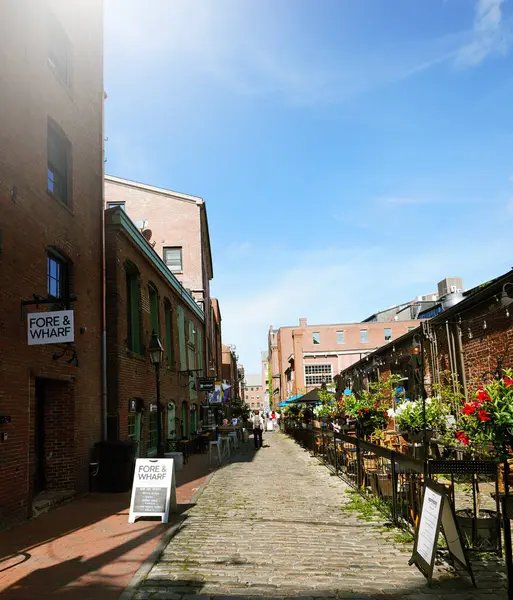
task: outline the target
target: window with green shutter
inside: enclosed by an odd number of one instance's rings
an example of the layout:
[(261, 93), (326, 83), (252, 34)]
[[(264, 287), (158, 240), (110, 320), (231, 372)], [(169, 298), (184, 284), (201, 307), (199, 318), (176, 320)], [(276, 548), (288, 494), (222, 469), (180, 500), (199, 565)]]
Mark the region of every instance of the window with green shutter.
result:
[(149, 293), (150, 317), (150, 323), (152, 331), (155, 331), (158, 336), (159, 334), (159, 305), (158, 294), (156, 289), (151, 283), (148, 287)]
[(125, 263), (126, 279), (127, 336), (127, 345), (128, 349), (135, 353), (141, 354), (141, 339), (140, 316), (140, 298), (139, 275), (135, 266), (130, 263)]
[(167, 362), (168, 366), (172, 366), (174, 363), (174, 332), (172, 316), (172, 310), (170, 302), (166, 300), (164, 309), (165, 315), (165, 332), (166, 336), (165, 338), (166, 348)]
[(177, 308), (177, 317), (178, 329), (179, 341), (180, 363), (180, 371), (187, 371), (186, 339), (185, 332), (185, 320), (184, 311), (183, 307), (179, 305)]

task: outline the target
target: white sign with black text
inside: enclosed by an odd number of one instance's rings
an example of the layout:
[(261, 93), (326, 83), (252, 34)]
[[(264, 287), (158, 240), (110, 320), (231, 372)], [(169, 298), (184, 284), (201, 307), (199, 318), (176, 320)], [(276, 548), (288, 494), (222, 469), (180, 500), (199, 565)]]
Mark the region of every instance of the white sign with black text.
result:
[(28, 345), (36, 345), (66, 343), (74, 341), (74, 315), (73, 310), (60, 311), (29, 313), (27, 317), (28, 335)]
[(440, 512), (442, 505), (442, 496), (430, 487), (426, 487), (422, 507), (422, 514), (417, 535), (418, 540), (417, 545), (417, 552), (429, 565), (432, 563), (433, 557), (436, 550), (436, 540), (438, 531)]
[(132, 491), (129, 519), (129, 523), (134, 523), (137, 517), (144, 516), (153, 516), (160, 517), (163, 523), (167, 523), (169, 518), (169, 512), (175, 512), (177, 504), (176, 497), (176, 486), (174, 460), (158, 458), (154, 459), (148, 458), (143, 459), (139, 458), (136, 463)]

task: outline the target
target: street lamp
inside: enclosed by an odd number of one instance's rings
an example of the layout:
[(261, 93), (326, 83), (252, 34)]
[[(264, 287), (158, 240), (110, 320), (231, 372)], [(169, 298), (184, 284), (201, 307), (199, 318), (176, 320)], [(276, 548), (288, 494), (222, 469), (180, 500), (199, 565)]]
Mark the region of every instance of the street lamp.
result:
[(155, 330), (153, 330), (150, 342), (148, 348), (148, 352), (151, 363), (155, 366), (156, 386), (157, 414), (157, 452), (159, 457), (163, 457), (162, 438), (162, 433), (163, 429), (162, 424), (162, 414), (160, 398), (160, 367), (163, 357), (163, 347)]

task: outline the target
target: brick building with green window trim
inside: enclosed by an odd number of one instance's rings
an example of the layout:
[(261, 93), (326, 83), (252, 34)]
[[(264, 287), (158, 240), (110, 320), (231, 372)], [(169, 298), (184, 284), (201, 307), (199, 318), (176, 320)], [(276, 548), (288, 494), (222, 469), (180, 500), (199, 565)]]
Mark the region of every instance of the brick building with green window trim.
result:
[(200, 406), (206, 402), (205, 394), (197, 391), (197, 377), (205, 373), (204, 336), (204, 311), (176, 278), (123, 209), (119, 206), (106, 210), (107, 321), (109, 325), (107, 333), (108, 437), (113, 440), (131, 439), (139, 443), (137, 455), (141, 457), (155, 456), (157, 452), (157, 424), (155, 371), (146, 350), (153, 330), (158, 334), (164, 350), (163, 360), (160, 371), (163, 440), (189, 437), (199, 426)]

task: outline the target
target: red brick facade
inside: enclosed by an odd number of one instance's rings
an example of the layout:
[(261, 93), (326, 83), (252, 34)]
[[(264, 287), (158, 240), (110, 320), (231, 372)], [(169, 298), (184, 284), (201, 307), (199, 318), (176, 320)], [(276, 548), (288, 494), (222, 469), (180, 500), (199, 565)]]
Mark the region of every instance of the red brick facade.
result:
[[(179, 305), (183, 308), (187, 337), (188, 324), (192, 323), (196, 337), (200, 331), (205, 340), (203, 314), (192, 297), (187, 294), (160, 258), (123, 211), (119, 208), (106, 211), (107, 310), (109, 439), (129, 439), (129, 418), (134, 419), (134, 414), (129, 412), (129, 401), (136, 398), (139, 403), (137, 413), (141, 425), (139, 439), (139, 456), (147, 456), (150, 424), (150, 405), (156, 402), (156, 383), (155, 370), (148, 357), (147, 349), (152, 333), (150, 314), (149, 285), (157, 292), (159, 321), (159, 338), (164, 348), (163, 364), (160, 370), (161, 392), (161, 401), (163, 408), (163, 440), (167, 439), (170, 435), (168, 404), (173, 403), (176, 408), (176, 437), (181, 438), (181, 426), (186, 435), (199, 425), (200, 415), (199, 406), (205, 402), (205, 394), (194, 391), (199, 369), (205, 370), (204, 344), (201, 353), (196, 340), (186, 338), (187, 362), (186, 367), (192, 374), (180, 373), (181, 367), (177, 314)], [(128, 332), (127, 306), (128, 296), (126, 281), (127, 268), (137, 271), (140, 305), (140, 323), (142, 345), (139, 352), (132, 352), (127, 346)], [(172, 319), (172, 360), (168, 360), (165, 306), (170, 307)], [(193, 413), (196, 406), (196, 417)]]
[[(0, 433), (8, 437), (0, 443), (0, 526), (31, 515), (33, 494), (43, 489), (67, 489), (80, 493), (88, 490), (90, 451), (101, 436), (101, 323), (102, 289), (101, 268), (103, 157), (102, 113), (103, 109), (103, 25), (102, 0), (75, 3), (64, 0), (44, 0), (29, 3), (7, 0), (0, 3), (0, 206), (0, 271), (2, 275), (0, 290), (0, 416), (11, 416), (11, 423), (0, 424)], [(34, 306), (21, 310), (20, 301), (48, 297), (47, 252), (56, 250), (67, 262), (70, 272), (70, 291), (78, 300), (71, 305), (75, 312), (75, 344), (79, 367), (68, 364), (72, 351), (59, 358), (65, 347), (53, 345), (28, 346), (26, 313), (47, 311), (46, 305)], [(66, 204), (49, 192), (48, 145), (50, 124), (59, 130), (69, 147)], [(50, 17), (69, 42), (69, 80), (63, 82), (49, 56), (49, 48), (54, 35), (50, 28)]]

